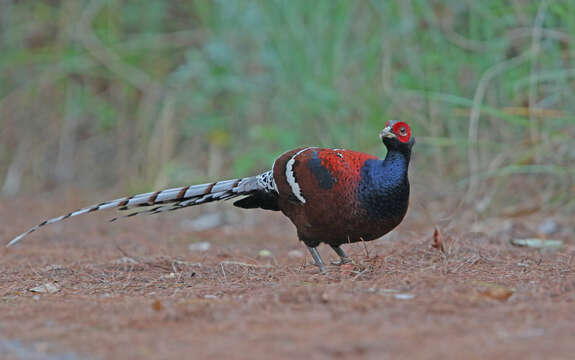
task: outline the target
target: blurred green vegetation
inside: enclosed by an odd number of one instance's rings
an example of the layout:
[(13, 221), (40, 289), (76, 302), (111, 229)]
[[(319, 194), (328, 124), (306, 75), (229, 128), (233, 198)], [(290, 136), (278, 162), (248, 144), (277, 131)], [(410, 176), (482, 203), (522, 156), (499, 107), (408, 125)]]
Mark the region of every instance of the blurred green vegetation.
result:
[(343, 147), (384, 155), (377, 134), (388, 118), (408, 120), (417, 139), (414, 173), (416, 184), (438, 184), (438, 194), (447, 194), (457, 188), (471, 197), (492, 198), (510, 189), (528, 189), (515, 200), (538, 201), (556, 207), (574, 207), (575, 189), (575, 1), (428, 0), (360, 1), (336, 0), (215, 0), (177, 1), (95, 0), (0, 1), (0, 172), (3, 195), (71, 187), (109, 188), (115, 186), (134, 191), (162, 186), (249, 175), (269, 168), (277, 154), (302, 145)]

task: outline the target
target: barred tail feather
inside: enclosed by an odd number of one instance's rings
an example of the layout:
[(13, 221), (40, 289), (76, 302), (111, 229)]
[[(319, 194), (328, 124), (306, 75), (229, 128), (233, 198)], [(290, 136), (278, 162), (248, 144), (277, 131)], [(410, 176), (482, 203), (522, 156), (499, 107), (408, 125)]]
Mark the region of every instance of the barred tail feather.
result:
[(181, 209), (187, 207), (203, 204), (210, 202), (224, 200), (232, 198), (243, 195), (246, 195), (246, 193), (236, 193), (228, 191), (221, 191), (223, 192), (211, 193), (198, 198), (194, 198), (165, 205), (162, 205), (147, 209), (130, 213), (126, 215), (120, 216), (110, 219), (110, 222), (113, 222), (119, 219), (124, 218), (147, 214), (151, 215), (159, 213)]
[[(203, 184), (175, 188), (154, 192), (145, 193), (117, 199), (109, 201), (74, 211), (58, 217), (46, 220), (14, 238), (6, 246), (13, 245), (26, 236), (47, 225), (62, 221), (68, 218), (92, 212), (114, 208), (121, 210), (126, 210), (137, 207), (160, 205), (153, 208), (129, 214), (127, 217), (143, 213), (155, 214), (161, 212), (175, 210), (181, 208), (230, 198), (249, 194), (259, 189), (258, 179), (262, 175), (240, 179), (235, 179)], [(162, 205), (170, 203), (170, 205)]]

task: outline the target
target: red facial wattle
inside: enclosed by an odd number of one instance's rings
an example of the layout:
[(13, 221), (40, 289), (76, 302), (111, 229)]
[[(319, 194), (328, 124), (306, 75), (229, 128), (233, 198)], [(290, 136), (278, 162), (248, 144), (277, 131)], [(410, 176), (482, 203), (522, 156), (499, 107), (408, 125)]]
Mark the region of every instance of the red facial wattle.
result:
[(397, 123), (393, 124), (392, 131), (402, 143), (408, 143), (411, 137), (411, 130), (409, 126), (409, 125), (404, 122), (395, 122)]

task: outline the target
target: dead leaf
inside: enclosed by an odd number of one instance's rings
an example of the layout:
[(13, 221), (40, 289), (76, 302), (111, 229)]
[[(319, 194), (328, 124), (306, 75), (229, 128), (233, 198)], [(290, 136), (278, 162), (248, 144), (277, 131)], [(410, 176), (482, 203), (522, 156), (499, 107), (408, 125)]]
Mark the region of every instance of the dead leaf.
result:
[(492, 285), (481, 291), (480, 294), (484, 297), (504, 302), (508, 300), (514, 293), (514, 290), (509, 288), (503, 287), (505, 286)]
[(157, 300), (153, 302), (152, 306), (153, 310), (157, 311), (158, 312), (163, 310), (164, 308), (164, 306), (160, 300)]
[(402, 300), (410, 300), (414, 298), (414, 296), (413, 294), (405, 293), (398, 293), (393, 295), (395, 299)]
[(56, 284), (52, 283), (45, 283), (45, 284), (29, 289), (29, 291), (39, 293), (49, 293), (51, 294), (60, 291), (60, 286)]
[(272, 252), (266, 249), (263, 249), (259, 251), (258, 254), (259, 257), (270, 257), (272, 256)]
[(191, 251), (203, 252), (208, 251), (211, 247), (211, 243), (206, 241), (204, 241), (200, 242), (192, 243), (188, 245), (188, 249)]
[(441, 235), (437, 227), (435, 227), (433, 236), (433, 240), (432, 247), (439, 250), (444, 253), (445, 253), (444, 245), (443, 244), (443, 240)]
[(556, 249), (562, 247), (564, 241), (558, 240), (546, 239), (530, 238), (525, 239), (512, 239), (510, 244), (517, 246), (544, 249), (542, 248), (551, 249)]

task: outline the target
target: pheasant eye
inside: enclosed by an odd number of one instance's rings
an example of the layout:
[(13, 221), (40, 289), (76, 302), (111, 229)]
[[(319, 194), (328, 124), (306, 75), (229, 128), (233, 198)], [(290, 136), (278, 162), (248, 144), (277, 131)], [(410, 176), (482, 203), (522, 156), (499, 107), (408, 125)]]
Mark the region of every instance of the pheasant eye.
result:
[(405, 127), (401, 127), (400, 129), (400, 133), (401, 135), (405, 135), (406, 134), (406, 130)]

